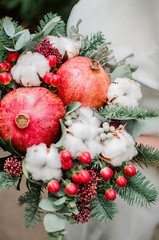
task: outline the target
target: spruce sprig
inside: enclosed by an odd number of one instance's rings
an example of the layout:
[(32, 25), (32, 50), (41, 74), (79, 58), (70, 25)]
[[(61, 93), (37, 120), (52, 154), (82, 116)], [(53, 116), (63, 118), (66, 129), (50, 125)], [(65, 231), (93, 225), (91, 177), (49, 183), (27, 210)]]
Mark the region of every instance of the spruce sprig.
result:
[(0, 171), (0, 190), (1, 190), (6, 187), (10, 188), (14, 186), (15, 186), (16, 182), (20, 179), (19, 178), (8, 176), (10, 175), (6, 172), (2, 171)]
[(23, 195), (19, 197), (18, 201), (18, 205), (21, 206), (25, 204), (27, 204), (23, 217), (23, 223), (25, 228), (28, 229), (34, 229), (41, 221), (41, 215), (42, 211), (40, 211), (39, 204), (39, 203), (41, 199), (41, 186), (37, 185), (35, 185), (33, 190), (27, 192)]
[(145, 147), (143, 144), (140, 144), (136, 146), (137, 150), (138, 150), (138, 154), (132, 159), (132, 162), (138, 165), (142, 168), (143, 168), (143, 165), (147, 167), (148, 168), (150, 166), (159, 166), (159, 150), (158, 150), (151, 146), (146, 145)]
[(109, 221), (113, 219), (116, 213), (117, 215), (118, 211), (118, 210), (116, 206), (115, 202), (107, 200), (103, 194), (101, 194), (97, 193), (96, 197), (91, 201), (92, 208), (91, 212), (91, 216), (97, 218), (101, 222), (105, 222)]
[(102, 108), (98, 111), (96, 109), (96, 116), (102, 121), (104, 121), (109, 120), (107, 121), (114, 120), (133, 120), (150, 118), (159, 116), (159, 114), (155, 111), (153, 109), (149, 109), (137, 107), (132, 107), (116, 105), (106, 105), (106, 106)]
[(92, 34), (90, 37), (90, 39), (87, 35), (84, 39), (82, 43), (82, 45), (80, 49), (79, 56), (90, 57), (91, 54), (98, 49), (98, 47), (104, 43), (105, 42), (105, 38), (103, 34), (101, 33), (103, 32), (97, 32), (96, 34)]
[[(55, 36), (61, 35), (64, 36), (66, 35), (65, 30), (65, 24), (63, 20), (62, 21), (60, 17), (60, 20), (49, 34)], [(43, 29), (49, 21), (56, 17), (57, 15), (58, 14), (54, 14), (51, 12), (47, 14), (46, 14), (43, 19), (40, 20), (39, 26), (37, 26), (37, 31), (39, 32), (43, 31)]]
[(150, 185), (150, 181), (140, 172), (138, 170), (135, 176), (130, 178), (128, 176), (127, 179), (127, 183), (126, 187), (119, 187), (114, 181), (113, 186), (114, 190), (119, 194), (121, 198), (125, 200), (130, 205), (136, 204), (138, 206), (145, 206), (149, 205), (154, 204), (157, 199), (157, 192), (156, 188), (152, 185)]

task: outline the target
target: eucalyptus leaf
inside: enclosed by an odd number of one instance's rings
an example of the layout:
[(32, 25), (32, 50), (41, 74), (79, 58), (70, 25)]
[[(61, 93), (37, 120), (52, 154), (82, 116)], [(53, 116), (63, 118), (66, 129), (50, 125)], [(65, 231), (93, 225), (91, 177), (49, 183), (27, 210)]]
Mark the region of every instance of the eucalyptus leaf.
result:
[(11, 52), (15, 52), (17, 50), (15, 49), (6, 47), (4, 44), (3, 47), (7, 50)]
[(67, 134), (66, 128), (64, 124), (63, 123), (62, 119), (60, 119), (61, 131), (62, 132), (60, 140), (54, 145), (54, 146), (58, 148), (59, 147), (61, 147), (65, 138)]
[[(65, 188), (61, 187), (60, 186), (60, 190), (56, 193), (54, 193), (52, 194), (51, 192), (51, 197), (53, 195), (57, 197), (61, 197), (65, 195), (66, 195)], [(50, 195), (50, 192), (49, 193)]]
[(111, 81), (113, 81), (117, 78), (125, 78), (123, 77), (127, 78), (131, 78), (132, 77), (131, 68), (127, 65), (122, 65), (120, 66), (119, 66), (116, 68), (114, 70), (111, 74)]
[(37, 46), (37, 42), (35, 41), (33, 41), (29, 43), (29, 44), (23, 52), (22, 52), (21, 56), (25, 54), (26, 52), (31, 51), (34, 49), (32, 48)]
[(63, 204), (64, 202), (65, 204), (66, 198), (67, 197), (63, 197), (59, 199), (53, 202), (53, 203), (55, 206), (59, 206)]
[(71, 208), (75, 208), (76, 207), (76, 203), (73, 201), (72, 201), (68, 203)]
[(44, 217), (44, 226), (46, 231), (51, 232), (55, 232), (59, 231), (64, 230), (65, 226), (65, 220), (62, 216), (58, 216), (55, 214), (51, 213), (47, 213)]
[(79, 212), (77, 208), (78, 207), (70, 208), (72, 207), (68, 208), (69, 212), (76, 214), (75, 215), (79, 214)]
[(16, 51), (20, 50), (22, 48), (27, 44), (30, 39), (30, 34), (29, 30), (25, 30), (21, 35), (16, 43), (15, 47)]
[(13, 24), (10, 18), (9, 17), (5, 17), (3, 20), (3, 26), (4, 30), (8, 36), (12, 37), (14, 35), (15, 31), (14, 25)]
[(41, 200), (39, 204), (39, 207), (44, 210), (48, 211), (52, 211), (53, 212), (58, 211), (63, 208), (64, 205), (62, 204), (58, 206), (56, 206), (52, 203), (58, 199), (56, 198), (47, 198), (42, 200)]
[(75, 224), (76, 222), (77, 221), (70, 216), (66, 215), (65, 216), (67, 220), (70, 224)]
[(66, 106), (66, 115), (65, 116), (69, 115), (69, 114), (77, 109), (81, 106), (81, 103), (79, 102), (74, 102)]
[(60, 17), (57, 16), (51, 20), (47, 23), (43, 29), (44, 35), (45, 38), (53, 29), (60, 20)]
[(9, 38), (11, 38), (15, 37), (19, 35), (20, 35), (26, 31), (26, 29), (25, 29), (21, 31), (16, 33)]

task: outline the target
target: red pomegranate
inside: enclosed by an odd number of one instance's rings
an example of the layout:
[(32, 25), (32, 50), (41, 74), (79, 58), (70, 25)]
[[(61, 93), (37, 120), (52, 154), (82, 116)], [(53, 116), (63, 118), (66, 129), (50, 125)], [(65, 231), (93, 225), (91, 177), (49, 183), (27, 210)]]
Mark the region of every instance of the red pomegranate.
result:
[(81, 102), (81, 106), (86, 107), (90, 107), (90, 108), (94, 107), (97, 109), (104, 105), (105, 100), (106, 102), (108, 88), (110, 81), (108, 76), (104, 69), (100, 66), (98, 62), (84, 57), (76, 57), (66, 61), (55, 73), (62, 77), (60, 85), (57, 91), (57, 93), (60, 97), (64, 103), (66, 105), (71, 103), (77, 101)]
[(51, 92), (47, 89), (42, 87), (37, 87), (25, 88), (21, 87), (8, 93), (0, 102), (0, 135), (5, 142), (10, 138), (14, 148), (21, 152), (25, 152), (28, 147), (42, 143), (49, 145), (53, 142), (57, 141), (59, 133), (59, 120), (63, 118), (66, 114), (64, 105), (60, 98), (55, 94)]

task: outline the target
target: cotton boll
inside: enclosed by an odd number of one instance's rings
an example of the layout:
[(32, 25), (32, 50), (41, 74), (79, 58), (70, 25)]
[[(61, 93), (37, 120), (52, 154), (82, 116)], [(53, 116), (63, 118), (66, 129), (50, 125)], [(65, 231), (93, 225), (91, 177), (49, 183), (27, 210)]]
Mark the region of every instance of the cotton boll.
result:
[(41, 82), (39, 77), (43, 78), (46, 73), (50, 71), (50, 67), (48, 62), (46, 58), (42, 55), (39, 53), (32, 53), (30, 50), (23, 55), (19, 57), (15, 66), (11, 69), (11, 73), (13, 78), (16, 82), (21, 84), (26, 87), (31, 86), (40, 86)]
[(47, 166), (46, 166), (42, 169), (41, 174), (41, 180), (44, 181), (49, 180), (53, 178), (57, 179), (58, 181), (60, 180), (62, 176), (62, 172), (61, 169), (54, 169)]
[(43, 167), (41, 166), (45, 165), (47, 153), (47, 148), (45, 144), (43, 143), (40, 144), (36, 146), (30, 147), (27, 149), (26, 158), (26, 163), (27, 163), (34, 167)]
[(30, 172), (32, 176), (33, 179), (37, 181), (42, 180), (42, 174), (41, 169), (37, 169), (39, 168), (35, 169), (31, 172)]
[(86, 140), (88, 138), (89, 132), (89, 126), (86, 124), (84, 124), (80, 122), (76, 122), (74, 123), (73, 123), (71, 127), (70, 126), (69, 130), (74, 136), (79, 138), (83, 140)]
[(49, 38), (51, 44), (53, 44), (53, 47), (57, 48), (63, 57), (63, 58), (68, 59), (75, 57), (78, 55), (80, 47), (79, 42), (77, 42), (69, 38), (63, 37), (50, 36), (46, 37)]
[(101, 153), (103, 151), (103, 147), (102, 144), (95, 140), (89, 140), (91, 141), (86, 141), (85, 144), (87, 146), (87, 150), (91, 155), (92, 159), (93, 158), (97, 155)]
[(60, 157), (58, 153), (58, 150), (52, 145), (47, 155), (46, 163), (47, 167), (54, 168), (54, 169), (59, 168), (61, 168), (61, 162)]
[(90, 120), (93, 116), (93, 110), (87, 107), (82, 107), (84, 108), (80, 108), (79, 111), (80, 111), (79, 115), (78, 120), (81, 120), (83, 122), (89, 122)]
[(137, 151), (135, 147), (135, 142), (131, 136), (125, 131), (127, 130), (123, 130), (122, 132), (117, 134), (119, 138), (113, 137), (112, 139), (108, 139), (105, 141), (104, 142), (104, 146), (102, 154), (107, 158), (109, 158), (112, 160), (108, 162), (114, 166), (119, 166), (123, 163), (122, 162), (131, 160), (137, 153)]
[(140, 87), (140, 84), (130, 79), (126, 78), (118, 78), (112, 83), (111, 83), (108, 89), (108, 95), (107, 93), (108, 100), (114, 104), (118, 104), (122, 106), (130, 106), (134, 107), (138, 106), (140, 99), (141, 101), (142, 95)]

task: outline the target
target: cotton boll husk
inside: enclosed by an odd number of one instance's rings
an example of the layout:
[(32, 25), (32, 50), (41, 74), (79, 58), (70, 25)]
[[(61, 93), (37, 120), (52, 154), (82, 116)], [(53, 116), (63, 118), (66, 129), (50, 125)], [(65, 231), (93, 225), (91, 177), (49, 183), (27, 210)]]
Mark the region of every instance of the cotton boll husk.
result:
[(103, 154), (106, 158), (108, 158), (112, 159), (109, 163), (114, 166), (119, 166), (123, 163), (122, 162), (131, 160), (137, 153), (137, 151), (135, 147), (135, 142), (131, 136), (125, 131), (127, 130), (123, 130), (122, 133), (118, 133), (119, 138), (113, 137), (112, 139), (108, 139), (105, 141), (104, 142)]
[(46, 144), (42, 143), (36, 146), (30, 147), (27, 149), (26, 158), (26, 163), (34, 167), (41, 167), (45, 164), (47, 155), (47, 149)]
[(52, 145), (47, 155), (46, 164), (46, 166), (52, 168), (56, 169), (57, 168), (61, 168), (61, 162), (60, 157), (58, 153), (58, 150)]
[(81, 139), (71, 135), (72, 134), (67, 134), (64, 141), (63, 146), (63, 147), (71, 152), (73, 158), (75, 158), (79, 156), (83, 151), (87, 151), (87, 148), (83, 141)]
[(90, 153), (92, 158), (93, 158), (97, 155), (101, 153), (102, 153), (103, 149), (103, 148), (102, 144), (94, 140), (89, 140), (91, 141), (86, 141), (85, 143), (87, 147), (87, 151)]
[(41, 180), (44, 181), (49, 180), (53, 178), (57, 179), (58, 181), (60, 180), (62, 176), (62, 172), (61, 169), (57, 169), (51, 168), (47, 166), (45, 166), (41, 171)]

